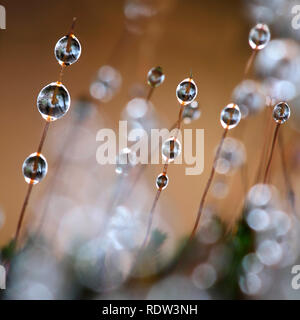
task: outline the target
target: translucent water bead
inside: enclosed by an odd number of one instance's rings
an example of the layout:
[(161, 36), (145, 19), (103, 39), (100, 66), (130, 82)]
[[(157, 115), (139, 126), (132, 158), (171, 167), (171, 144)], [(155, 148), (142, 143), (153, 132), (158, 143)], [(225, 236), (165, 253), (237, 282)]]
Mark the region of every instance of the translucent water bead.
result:
[(249, 43), (252, 49), (256, 50), (260, 50), (264, 48), (268, 43), (269, 42), (271, 37), (270, 32), (268, 25), (260, 23), (259, 23), (251, 29), (249, 35)]
[(166, 174), (162, 173), (160, 174), (159, 174), (156, 180), (156, 185), (159, 190), (163, 190), (167, 187), (169, 180), (168, 176)]
[(73, 34), (71, 35), (62, 37), (57, 43), (54, 50), (55, 56), (59, 64), (68, 66), (76, 62), (77, 62), (81, 55), (81, 46), (79, 41)]
[(231, 129), (237, 126), (241, 119), (241, 113), (239, 108), (236, 104), (232, 103), (230, 103), (222, 110), (220, 120), (222, 126), (226, 129)]
[(169, 162), (169, 163), (174, 161), (176, 157), (180, 155), (181, 151), (181, 144), (175, 137), (171, 137), (165, 141), (164, 142), (162, 145), (162, 154), (164, 161)]
[(165, 76), (163, 72), (161, 67), (154, 67), (149, 71), (147, 76), (148, 84), (153, 88), (157, 87), (164, 82), (165, 78)]
[(39, 94), (37, 100), (37, 106), (39, 111), (44, 119), (48, 121), (54, 121), (62, 117), (66, 114), (70, 107), (71, 101), (70, 95), (65, 86), (58, 82), (53, 82), (42, 89)]
[(273, 119), (278, 123), (284, 124), (289, 118), (290, 116), (290, 108), (286, 102), (280, 102), (274, 107), (273, 112)]
[(178, 100), (180, 104), (185, 105), (189, 104), (193, 102), (197, 95), (197, 87), (194, 81), (190, 78), (187, 78), (182, 81), (182, 83), (181, 81), (177, 87), (176, 91), (176, 95)]
[(34, 153), (30, 155), (25, 159), (25, 160), (22, 167), (23, 174), (26, 182), (30, 184), (36, 184), (43, 180), (43, 179), (46, 175), (48, 170), (48, 165), (46, 160), (42, 154)]

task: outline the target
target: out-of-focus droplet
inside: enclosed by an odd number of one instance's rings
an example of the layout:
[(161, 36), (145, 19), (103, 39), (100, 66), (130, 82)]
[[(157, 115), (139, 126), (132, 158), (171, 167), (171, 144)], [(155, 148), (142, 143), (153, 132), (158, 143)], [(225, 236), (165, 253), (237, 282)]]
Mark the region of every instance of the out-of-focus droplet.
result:
[(65, 86), (58, 82), (53, 82), (42, 89), (39, 94), (37, 100), (37, 106), (39, 111), (44, 119), (48, 121), (54, 121), (64, 116), (68, 112), (71, 103), (71, 99), (68, 91)]
[(263, 269), (264, 267), (262, 263), (260, 261), (255, 253), (249, 253), (243, 258), (242, 263), (243, 268), (246, 273), (251, 273), (256, 274), (260, 273)]
[(77, 62), (81, 55), (81, 46), (79, 40), (73, 35), (69, 35), (71, 36), (65, 36), (60, 39), (57, 43), (54, 50), (56, 59), (61, 65), (65, 65), (68, 66), (76, 62)]
[(273, 110), (273, 118), (277, 124), (278, 123), (282, 124), (284, 123), (289, 119), (290, 115), (290, 110), (289, 105), (285, 102), (281, 102), (277, 104), (276, 105)]
[(268, 25), (260, 23), (259, 23), (251, 29), (249, 35), (249, 43), (252, 49), (256, 50), (260, 50), (266, 47), (266, 46), (270, 40), (271, 36), (270, 31)]
[(215, 243), (221, 238), (223, 229), (221, 223), (211, 211), (206, 212), (206, 210), (204, 216), (203, 214), (203, 219), (199, 228), (199, 231), (197, 237), (201, 243), (208, 244), (213, 244)]
[[(287, 98), (279, 98), (280, 94), (277, 93), (276, 90), (287, 91), (286, 96), (291, 95), (291, 84), (298, 87), (300, 83), (300, 48), (299, 43), (291, 39), (277, 39), (271, 41), (265, 49), (259, 52), (255, 61), (255, 69), (258, 76), (264, 79), (272, 78), (277, 80), (278, 83), (273, 84), (272, 96), (279, 100), (290, 100)], [(282, 84), (279, 80), (284, 81)], [(273, 86), (276, 84), (276, 87)]]
[(175, 137), (171, 137), (162, 143), (162, 154), (164, 161), (171, 162), (172, 162), (180, 155), (181, 151), (181, 144), (178, 139), (175, 138)]
[(213, 286), (217, 279), (217, 274), (215, 269), (212, 265), (207, 263), (205, 263), (198, 265), (194, 270), (192, 276), (192, 280), (194, 285), (199, 289), (204, 290), (209, 288)]
[(267, 211), (264, 210), (259, 208), (256, 208), (249, 211), (246, 219), (248, 224), (253, 230), (258, 231), (263, 231), (267, 229), (269, 227), (270, 223), (270, 219), (268, 214)]
[(246, 159), (246, 153), (244, 145), (239, 140), (229, 137), (228, 137), (224, 140), (222, 148), (220, 152), (216, 167), (216, 171), (220, 174), (227, 174), (237, 169), (242, 166)]
[(247, 273), (247, 274), (240, 277), (239, 282), (239, 286), (242, 292), (247, 295), (255, 295), (259, 293), (262, 287), (262, 282), (260, 278), (257, 274), (251, 273)]
[(148, 84), (153, 88), (157, 87), (163, 83), (165, 79), (165, 76), (163, 72), (161, 67), (154, 67), (149, 71), (147, 76)]
[(134, 20), (145, 18), (149, 18), (155, 15), (157, 11), (155, 8), (148, 3), (143, 2), (135, 0), (128, 0), (125, 2), (124, 9), (124, 13), (127, 19)]
[(181, 104), (185, 106), (193, 102), (197, 95), (197, 91), (198, 91), (197, 87), (194, 81), (190, 78), (186, 78), (182, 82), (181, 81), (177, 87), (176, 91), (176, 95), (179, 102)]
[(167, 187), (169, 180), (168, 176), (166, 174), (162, 173), (160, 174), (159, 174), (156, 180), (156, 183), (157, 189), (162, 190), (163, 190)]
[(270, 185), (262, 184), (257, 184), (253, 186), (248, 193), (248, 200), (250, 205), (255, 206), (266, 206), (270, 201), (272, 197), (272, 192), (269, 186)]
[(134, 119), (138, 119), (143, 118), (146, 114), (150, 106), (149, 107), (150, 102), (147, 102), (145, 99), (141, 98), (134, 98), (128, 102), (126, 107), (126, 111), (130, 118)]
[(230, 103), (222, 110), (220, 118), (221, 125), (226, 129), (231, 129), (237, 126), (239, 123), (241, 119), (241, 113), (239, 108), (236, 104), (232, 103)]
[(212, 192), (215, 198), (222, 199), (223, 199), (228, 195), (229, 189), (228, 185), (225, 181), (221, 180), (217, 180), (213, 185), (212, 188)]
[(26, 158), (23, 164), (22, 169), (25, 180), (27, 183), (34, 184), (41, 182), (46, 175), (48, 170), (48, 166), (47, 162), (45, 158), (42, 154), (34, 153), (33, 153)]
[(253, 115), (260, 111), (264, 108), (265, 104), (265, 97), (263, 93), (260, 89), (260, 84), (255, 81), (251, 80), (244, 80), (234, 89), (232, 97), (234, 102), (239, 106), (241, 112), (242, 118), (246, 118), (249, 115)]
[(127, 176), (132, 168), (136, 165), (136, 156), (134, 152), (130, 149), (128, 148), (124, 148), (119, 154), (117, 157), (116, 161), (116, 165), (115, 172), (118, 174), (122, 175)]
[(291, 228), (292, 224), (291, 219), (285, 212), (278, 210), (271, 210), (269, 214), (270, 216), (271, 222), (271, 226), (274, 230), (277, 236), (282, 236), (288, 233), (288, 232)]
[(105, 65), (100, 68), (98, 72), (97, 78), (93, 81), (90, 87), (90, 94), (96, 99), (102, 102), (109, 102), (115, 95), (119, 90), (122, 82), (122, 78), (120, 73), (114, 68), (108, 65)]
[(182, 117), (185, 124), (190, 124), (191, 122), (200, 118), (201, 114), (200, 108), (197, 101), (193, 101), (193, 102), (185, 106), (184, 110), (183, 111)]
[(267, 239), (267, 240), (262, 241), (258, 246), (256, 253), (261, 262), (265, 265), (270, 266), (277, 265), (280, 261), (282, 257), (282, 249), (281, 247), (276, 241)]
[(274, 78), (267, 78), (263, 81), (262, 85), (262, 89), (265, 93), (266, 96), (271, 97), (273, 101), (287, 101), (291, 100), (295, 98), (297, 94), (297, 90), (295, 84), (287, 80), (282, 80)]

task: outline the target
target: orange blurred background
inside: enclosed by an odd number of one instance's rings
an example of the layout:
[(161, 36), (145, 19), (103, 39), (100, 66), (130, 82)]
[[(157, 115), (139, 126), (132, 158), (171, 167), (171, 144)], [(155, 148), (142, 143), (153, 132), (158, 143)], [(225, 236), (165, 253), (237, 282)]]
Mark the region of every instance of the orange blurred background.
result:
[[(132, 84), (139, 82), (146, 85), (146, 76), (149, 69), (158, 65), (162, 66), (166, 76), (164, 84), (155, 91), (152, 100), (164, 127), (168, 128), (177, 118), (179, 110), (175, 94), (176, 85), (189, 75), (191, 68), (194, 79), (198, 86), (198, 99), (202, 113), (200, 119), (192, 123), (188, 128), (205, 128), (205, 170), (201, 176), (185, 176), (185, 165), (171, 165), (169, 169), (170, 184), (162, 196), (168, 199), (177, 210), (176, 217), (171, 209), (169, 213), (166, 207), (162, 213), (179, 235), (186, 234), (191, 230), (198, 207), (201, 194), (209, 173), (213, 157), (213, 151), (223, 133), (219, 121), (220, 110), (229, 102), (233, 88), (242, 80), (245, 65), (251, 53), (248, 43), (248, 33), (251, 26), (245, 15), (241, 1), (236, 0), (228, 1), (167, 0), (155, 2), (160, 13), (137, 24), (142, 33), (134, 34), (128, 33), (116, 51), (116, 46), (125, 29), (124, 1), (74, 0), (32, 0), (28, 1), (4, 0), (0, 3), (6, 7), (7, 15), (7, 30), (0, 30), (1, 106), (2, 112), (0, 134), (2, 154), (1, 161), (0, 204), (5, 217), (5, 223), (0, 230), (0, 245), (6, 243), (12, 236), (15, 231), (18, 216), (27, 188), (21, 169), (24, 159), (37, 148), (44, 122), (36, 107), (36, 97), (43, 86), (58, 79), (59, 67), (53, 53), (56, 41), (67, 32), (74, 16), (78, 19), (75, 33), (82, 45), (82, 56), (78, 62), (65, 71), (64, 82), (70, 93), (73, 101), (82, 94), (88, 95), (90, 84), (100, 66), (109, 63), (120, 71), (123, 78), (122, 89), (110, 103), (100, 105), (110, 120), (106, 127), (117, 127), (121, 112), (129, 99), (129, 90)], [(251, 159), (248, 169), (250, 180), (254, 177), (258, 164), (258, 157), (264, 124), (261, 117), (251, 118), (243, 135), (248, 154)], [(217, 203), (221, 217), (231, 220), (240, 213), (236, 209), (240, 206), (242, 187), (238, 171), (230, 180), (231, 190), (228, 198)], [(149, 208), (155, 194), (155, 178), (162, 168), (154, 165), (146, 173), (151, 192), (149, 194)], [(50, 127), (52, 140), (63, 138), (55, 134), (56, 127), (67, 125), (70, 113)], [(28, 220), (42, 189), (39, 184), (34, 190), (27, 213)], [(49, 172), (55, 159), (52, 154), (47, 139), (43, 152), (49, 162)], [(272, 179), (280, 185), (282, 174), (275, 172)], [(232, 131), (231, 135), (238, 137), (244, 123), (240, 127)], [(293, 133), (287, 126), (284, 131), (288, 137)]]

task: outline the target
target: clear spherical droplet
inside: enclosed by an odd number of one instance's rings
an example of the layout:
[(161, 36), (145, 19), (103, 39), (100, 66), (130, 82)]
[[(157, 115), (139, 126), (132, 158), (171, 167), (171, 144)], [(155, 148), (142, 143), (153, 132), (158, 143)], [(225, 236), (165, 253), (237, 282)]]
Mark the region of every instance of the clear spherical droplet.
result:
[(194, 81), (190, 78), (187, 78), (182, 81), (182, 83), (181, 81), (177, 87), (176, 91), (176, 95), (178, 100), (180, 104), (185, 105), (189, 104), (193, 102), (197, 95), (197, 87)]
[(39, 111), (44, 119), (48, 121), (54, 121), (64, 116), (68, 111), (70, 107), (71, 101), (70, 95), (65, 86), (58, 82), (53, 82), (42, 89), (39, 94), (37, 100), (37, 106)]
[(241, 113), (239, 108), (236, 104), (233, 103), (229, 104), (222, 110), (220, 119), (222, 127), (227, 129), (231, 129), (237, 126), (241, 119)]
[(117, 157), (116, 161), (116, 165), (115, 172), (118, 174), (127, 176), (128, 175), (130, 170), (135, 166), (136, 162), (136, 155), (132, 150), (128, 148), (123, 148)]
[(181, 143), (175, 137), (171, 137), (165, 141), (164, 142), (162, 145), (162, 154), (164, 161), (171, 162), (173, 162), (177, 156), (179, 156), (181, 152)]
[(25, 159), (25, 160), (22, 167), (23, 174), (26, 182), (32, 184), (36, 184), (43, 180), (43, 179), (46, 175), (48, 170), (48, 166), (47, 162), (45, 158), (42, 154), (34, 153), (30, 155)]
[(199, 107), (198, 102), (194, 101), (193, 102), (185, 106), (182, 116), (184, 124), (189, 124), (193, 121), (199, 119), (200, 115), (201, 117), (201, 112)]
[(162, 173), (160, 174), (159, 174), (156, 180), (156, 185), (159, 190), (163, 190), (167, 187), (169, 180), (168, 176), (166, 174)]
[(262, 49), (267, 45), (270, 40), (271, 36), (270, 31), (268, 25), (260, 23), (259, 23), (251, 29), (249, 35), (249, 43), (252, 49), (256, 50), (260, 50)]
[(289, 118), (290, 116), (290, 108), (286, 102), (280, 102), (274, 107), (273, 112), (273, 119), (278, 123), (284, 124)]
[(69, 35), (71, 36), (65, 36), (60, 39), (57, 43), (55, 47), (55, 56), (57, 60), (61, 65), (65, 65), (68, 66), (76, 62), (77, 62), (80, 57), (81, 53), (81, 46), (79, 40), (73, 35)]
[(162, 84), (165, 79), (165, 76), (163, 72), (161, 67), (154, 67), (149, 71), (147, 76), (148, 84), (153, 88), (157, 87), (161, 84)]

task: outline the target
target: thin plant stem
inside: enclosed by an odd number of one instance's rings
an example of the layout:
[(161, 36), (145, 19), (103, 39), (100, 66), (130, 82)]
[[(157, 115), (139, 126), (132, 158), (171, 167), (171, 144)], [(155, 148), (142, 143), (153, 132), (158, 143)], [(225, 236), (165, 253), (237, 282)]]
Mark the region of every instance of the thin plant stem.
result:
[[(73, 142), (75, 141), (75, 137), (78, 132), (77, 127), (79, 120), (76, 120), (73, 124), (69, 131), (61, 149), (59, 156), (56, 163), (56, 171), (54, 175), (52, 177), (50, 184), (49, 184), (46, 192), (47, 196), (46, 204), (44, 205), (44, 209), (42, 212), (40, 221), (37, 228), (36, 227), (35, 237), (38, 237), (41, 232), (42, 232), (43, 226), (44, 226), (47, 219), (48, 208), (50, 203), (51, 197), (56, 184), (56, 178), (61, 175), (60, 174), (64, 158), (64, 156), (67, 152), (70, 148), (71, 150), (72, 142), (70, 145), (69, 141)], [(71, 137), (73, 137), (72, 141)]]
[(268, 179), (268, 175), (270, 170), (271, 165), (274, 151), (278, 135), (280, 126), (280, 123), (277, 123), (274, 132), (271, 147), (270, 153), (269, 155), (267, 164), (266, 169), (264, 174), (263, 183), (266, 184)]
[[(30, 199), (34, 182), (34, 179), (37, 173), (38, 157), (34, 164), (34, 172), (33, 177), (30, 182), (27, 191), (19, 216), (16, 232), (13, 240), (16, 248), (19, 238), (27, 207)], [(51, 119), (51, 115), (49, 115), (46, 122), (42, 135), (37, 151), (37, 155), (39, 156), (43, 148), (47, 135), (50, 124)], [(76, 18), (74, 18), (68, 35), (69, 36), (67, 46), (67, 51), (69, 54), (71, 47), (71, 38), (73, 34), (76, 22)], [(65, 62), (63, 62), (60, 72), (59, 77), (59, 82), (62, 82), (64, 68), (66, 67)], [(53, 95), (52, 100), (52, 104), (57, 103), (57, 92), (58, 86), (56, 86)], [(66, 55), (65, 58), (66, 60)]]
[(148, 102), (149, 102), (154, 92), (154, 87), (151, 86), (147, 95), (146, 100)]
[(247, 62), (244, 73), (244, 77), (246, 77), (248, 74), (252, 66), (258, 51), (257, 49), (253, 49), (251, 54)]
[(284, 145), (283, 141), (282, 132), (280, 132), (278, 136), (278, 143), (280, 151), (280, 155), (283, 173), (285, 183), (287, 192), (287, 196), (290, 203), (290, 205), (294, 215), (297, 216), (296, 208), (295, 203), (295, 193), (291, 182), (290, 177), (288, 173), (287, 163), (284, 150)]
[(227, 135), (229, 129), (225, 128), (223, 133), (214, 159), (213, 164), (208, 181), (207, 182), (201, 199), (197, 216), (194, 226), (189, 238), (189, 242), (193, 239), (197, 231), (200, 220), (205, 203), (205, 200), (209, 190), (215, 174), (215, 168), (217, 164), (224, 141)]
[[(141, 250), (145, 247), (149, 236), (152, 225), (154, 212), (155, 210), (161, 194), (162, 189), (158, 189), (149, 214), (149, 218), (148, 221), (146, 234), (141, 247)], [(182, 115), (185, 105), (182, 103), (180, 107), (180, 109), (178, 119), (176, 123), (176, 126), (177, 130), (174, 136), (175, 136), (176, 139), (181, 126), (182, 120)], [(163, 173), (166, 174), (167, 174), (168, 166), (169, 166), (169, 162), (167, 161), (164, 165), (163, 169)]]
[[(148, 164), (141, 164), (139, 168), (138, 169), (137, 173), (135, 176), (135, 178), (130, 188), (129, 187), (124, 197), (125, 199), (129, 199), (131, 195), (132, 195), (136, 185), (147, 167), (151, 160), (151, 153), (148, 158)], [(172, 131), (177, 125), (177, 121), (170, 127), (169, 131)], [(159, 147), (159, 144), (158, 144), (155, 149), (156, 151)]]
[(267, 106), (263, 123), (267, 122), (267, 124), (265, 128), (264, 137), (263, 147), (261, 153), (260, 160), (258, 165), (257, 172), (254, 183), (257, 184), (260, 180), (261, 175), (262, 177), (262, 169), (266, 160), (266, 159), (268, 152), (268, 144), (269, 136), (271, 135), (272, 123), (273, 119), (270, 117), (269, 119), (268, 117), (269, 107)]
[[(29, 184), (25, 198), (19, 216), (19, 218), (16, 231), (14, 238), (15, 246), (17, 246), (17, 244), (22, 226), (26, 210), (31, 194), (34, 183), (34, 179), (37, 172), (37, 160), (34, 165), (34, 171), (35, 173)], [(45, 125), (37, 151), (38, 156), (41, 153), (47, 134), (50, 124), (48, 120)]]

